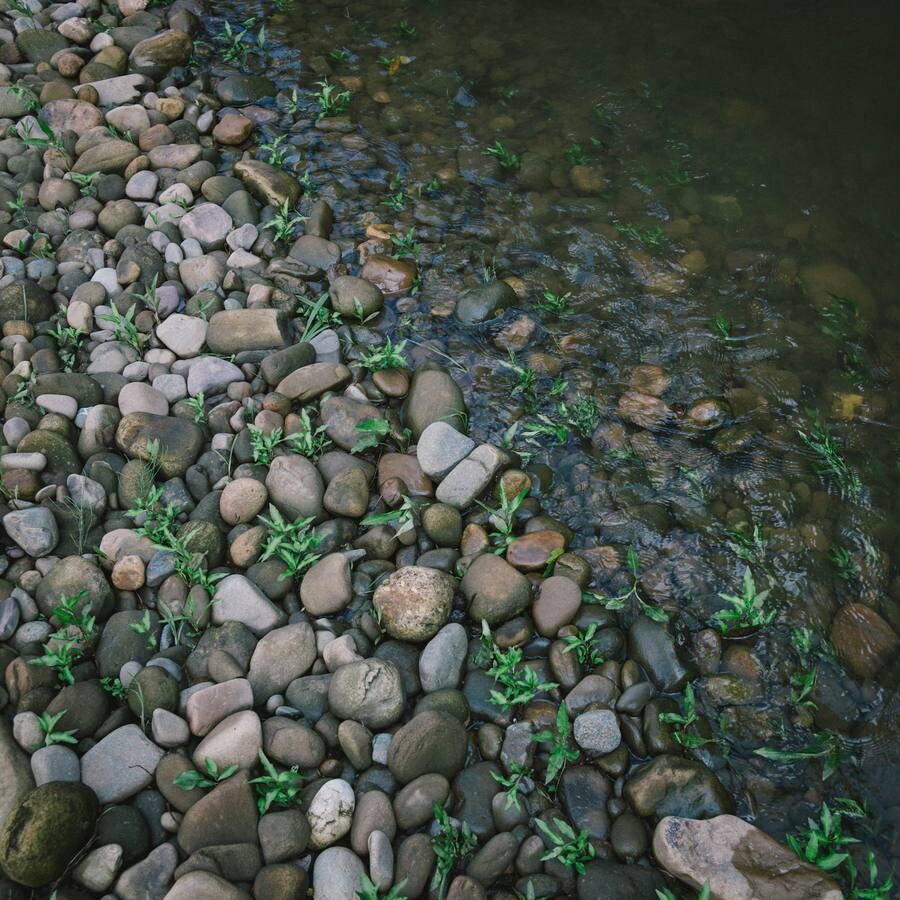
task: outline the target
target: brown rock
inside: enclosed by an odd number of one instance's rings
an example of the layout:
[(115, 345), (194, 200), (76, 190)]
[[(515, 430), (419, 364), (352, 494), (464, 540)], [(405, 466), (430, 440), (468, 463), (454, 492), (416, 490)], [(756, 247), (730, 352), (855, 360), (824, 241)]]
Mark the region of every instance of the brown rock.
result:
[(640, 428), (649, 429), (659, 428), (671, 420), (671, 412), (666, 404), (656, 397), (634, 391), (628, 391), (619, 399), (618, 412), (620, 418)]
[(581, 591), (575, 582), (564, 576), (553, 576), (542, 582), (537, 599), (532, 609), (536, 629), (543, 637), (555, 637), (559, 629), (573, 621), (578, 613), (581, 603)]
[(363, 267), (361, 275), (365, 279), (373, 283), (387, 296), (396, 296), (404, 294), (412, 287), (417, 271), (416, 265), (412, 260), (404, 259), (398, 260), (391, 257), (379, 254), (374, 254), (368, 258)]
[(522, 571), (540, 571), (546, 567), (552, 553), (563, 550), (565, 542), (564, 538), (559, 532), (543, 530), (529, 533), (515, 539), (507, 548), (506, 559), (514, 567)]
[(711, 899), (719, 900), (754, 900), (759, 897), (768, 900), (841, 900), (842, 894), (837, 884), (821, 869), (803, 861), (794, 853), (754, 826), (732, 815), (722, 815), (705, 821), (669, 816), (660, 821), (654, 833), (653, 850), (657, 861), (670, 873), (698, 891), (708, 881)]
[(253, 128), (253, 122), (245, 116), (237, 113), (230, 113), (223, 116), (213, 130), (213, 136), (219, 143), (232, 146), (244, 143), (249, 137)]
[(843, 662), (858, 678), (873, 678), (896, 652), (898, 640), (895, 631), (880, 615), (870, 608), (861, 604), (851, 604), (839, 610), (832, 623), (830, 636), (832, 644)]

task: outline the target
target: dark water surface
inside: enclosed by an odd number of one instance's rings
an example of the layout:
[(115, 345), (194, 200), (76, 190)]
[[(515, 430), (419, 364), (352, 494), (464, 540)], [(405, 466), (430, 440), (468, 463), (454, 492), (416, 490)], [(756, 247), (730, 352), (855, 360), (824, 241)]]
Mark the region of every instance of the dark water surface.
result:
[[(748, 640), (728, 642), (724, 667), (759, 686), (754, 696), (701, 693), (701, 706), (722, 743), (705, 754), (738, 796), (741, 813), (781, 836), (830, 795), (865, 798), (881, 818), (881, 850), (889, 855), (898, 811), (896, 653), (881, 653), (873, 630), (857, 629), (851, 651), (876, 671), (865, 679), (837, 660), (830, 646), (837, 610), (859, 602), (900, 630), (897, 542), (900, 340), (900, 218), (899, 4), (842, 2), (482, 2), (455, 0), (403, 4), (381, 0), (335, 4), (297, 1), (290, 12), (225, 1), (209, 26), (264, 14), (269, 40), (250, 70), (273, 77), (283, 92), (262, 130), (271, 137), (285, 132), (292, 147), (287, 166), (310, 176), (335, 210), (336, 233), (352, 265), (367, 224), (380, 221), (416, 231), (423, 279), (417, 295), (390, 302), (388, 316), (355, 330), (364, 343), (369, 329), (432, 345), (456, 361), (476, 437), (497, 441), (518, 420), (517, 445), (529, 448), (545, 480), (542, 503), (576, 531), (575, 547), (637, 548), (645, 594), (670, 612), (685, 650), (722, 604), (720, 591), (738, 591), (746, 564), (780, 611), (776, 622)], [(452, 301), (493, 274), (517, 280), (521, 305), (484, 325), (464, 328), (452, 318)], [(820, 762), (783, 766), (752, 754), (758, 747), (798, 748), (829, 732), (839, 736), (844, 763), (823, 787)], [(524, 440), (531, 423), (559, 423), (579, 399), (594, 398), (599, 414), (592, 437)], [(334, 82), (350, 77), (349, 135), (326, 119), (315, 129), (311, 93), (325, 74)], [(812, 433), (811, 412), (819, 417), (849, 467), (846, 482), (816, 471), (821, 462), (800, 435)], [(673, 418), (638, 429), (619, 399), (633, 388), (661, 395)], [(512, 342), (518, 365), (537, 372), (535, 403), (525, 404), (508, 361)], [(505, 173), (482, 151), (499, 140), (522, 160), (520, 173)], [(815, 669), (814, 706), (792, 701), (791, 675)], [(570, 295), (571, 312), (558, 316), (537, 306), (545, 290)], [(378, 57), (407, 57), (390, 78)], [(597, 590), (614, 591), (624, 583), (619, 568)], [(299, 114), (285, 114), (283, 100), (298, 90)], [(416, 37), (397, 37), (401, 19), (416, 28)], [(413, 359), (429, 355), (424, 347), (408, 344)], [(811, 629), (811, 648), (802, 648), (801, 628)]]

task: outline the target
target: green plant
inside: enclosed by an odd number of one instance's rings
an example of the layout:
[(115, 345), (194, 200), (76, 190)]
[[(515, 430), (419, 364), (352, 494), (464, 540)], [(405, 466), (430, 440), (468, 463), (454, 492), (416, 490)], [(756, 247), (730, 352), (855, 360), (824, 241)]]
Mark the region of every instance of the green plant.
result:
[(207, 756), (203, 758), (205, 772), (201, 773), (195, 769), (187, 770), (181, 773), (173, 780), (173, 784), (183, 790), (206, 789), (211, 788), (231, 777), (239, 768), (238, 764), (233, 764), (219, 771), (216, 761)]
[(257, 802), (260, 815), (265, 814), (273, 805), (283, 808), (288, 808), (299, 803), (299, 794), (303, 786), (304, 776), (299, 773), (299, 767), (295, 765), (289, 769), (280, 771), (274, 764), (269, 761), (261, 748), (258, 755), (264, 774), (250, 780), (249, 784), (255, 784), (258, 797)]
[(403, 340), (394, 346), (389, 335), (383, 345), (360, 357), (360, 364), (371, 371), (390, 369), (408, 369), (408, 363), (404, 354), (407, 341)]
[(400, 40), (414, 40), (417, 36), (417, 29), (404, 19), (402, 19), (396, 23), (393, 28), (395, 36)]
[(602, 663), (603, 659), (595, 645), (596, 633), (599, 625), (594, 621), (584, 630), (578, 629), (576, 635), (571, 635), (564, 637), (564, 645), (563, 653), (574, 652), (579, 662), (583, 665), (597, 666)]
[(20, 189), (13, 200), (6, 201), (6, 206), (13, 212), (14, 218), (23, 219), (27, 219), (27, 209), (22, 191)]
[(544, 729), (532, 734), (532, 742), (549, 742), (551, 746), (544, 781), (545, 785), (549, 787), (554, 785), (568, 762), (573, 762), (579, 758), (579, 751), (573, 744), (569, 713), (566, 705), (563, 701), (558, 708), (556, 719), (555, 729)]
[(720, 339), (725, 342), (729, 342), (733, 340), (732, 333), (732, 324), (730, 320), (721, 313), (718, 313), (710, 323), (710, 327), (714, 334)]
[(393, 886), (385, 893), (381, 895), (378, 887), (364, 872), (361, 877), (360, 888), (356, 893), (358, 900), (408, 900), (401, 892), (406, 883), (406, 879)]
[(101, 677), (100, 682), (102, 689), (118, 700), (123, 700), (126, 693), (121, 681), (118, 677)]
[(593, 396), (578, 396), (571, 405), (563, 405), (569, 425), (585, 439), (591, 438), (600, 423), (600, 409), (597, 402)]
[(308, 411), (302, 408), (298, 416), (299, 424), (298, 429), (285, 436), (282, 440), (289, 448), (293, 452), (314, 460), (318, 459), (331, 445), (331, 441), (326, 435), (326, 426), (322, 424), (313, 428)]
[[(560, 445), (567, 443), (569, 436), (568, 424), (563, 421), (555, 421), (547, 416), (542, 414), (535, 420), (526, 425), (522, 432), (524, 437), (535, 443), (542, 444), (536, 439), (544, 437), (550, 438)], [(566, 412), (564, 405), (562, 410), (558, 410), (563, 416)]]
[(663, 242), (664, 234), (660, 226), (639, 226), (633, 223), (623, 223), (615, 226), (619, 233), (639, 243), (649, 246), (657, 246)]
[(517, 379), (510, 393), (513, 397), (517, 395), (522, 397), (525, 412), (531, 412), (536, 408), (538, 400), (537, 395), (537, 373), (534, 369), (520, 365), (516, 360), (514, 351), (509, 349), (509, 361), (501, 361), (501, 365), (513, 373)]
[(297, 313), (306, 316), (304, 329), (299, 339), (300, 342), (309, 342), (317, 335), (326, 329), (339, 327), (342, 323), (340, 315), (326, 307), (330, 295), (326, 291), (315, 302), (303, 296), (297, 296), (298, 304)]
[(331, 50), (326, 54), (328, 58), (335, 62), (345, 62), (351, 58), (351, 52), (347, 47), (336, 50)]
[(671, 187), (684, 186), (692, 182), (692, 175), (678, 165), (678, 163), (673, 161), (668, 168), (662, 173), (661, 177), (664, 182)]
[(820, 759), (823, 763), (822, 781), (826, 781), (836, 772), (842, 761), (844, 753), (844, 742), (840, 735), (832, 731), (825, 731), (815, 735), (812, 741), (806, 746), (796, 750), (783, 750), (775, 748), (760, 748), (754, 751), (758, 755), (770, 760), (787, 763)]
[(284, 146), (284, 142), (287, 137), (284, 133), (278, 135), (270, 142), (260, 144), (259, 149), (266, 154), (266, 162), (275, 167), (281, 167), (291, 149), (290, 146)]
[(28, 112), (36, 115), (43, 108), (39, 98), (30, 87), (20, 83), (13, 85), (9, 88), (9, 92), (18, 98), (25, 107)]
[(268, 533), (260, 561), (275, 557), (283, 562), (287, 569), (280, 575), (281, 579), (296, 577), (304, 572), (320, 558), (320, 554), (315, 552), (323, 540), (313, 532), (311, 527), (315, 517), (302, 517), (292, 521), (286, 520), (274, 504), (269, 504), (269, 518), (259, 516), (260, 520), (268, 527)]
[[(678, 900), (671, 890), (666, 888), (662, 889), (655, 889), (657, 900)], [(710, 882), (706, 880), (697, 895), (696, 900), (710, 900)]]
[(138, 622), (129, 624), (129, 628), (138, 634), (145, 637), (146, 643), (148, 649), (155, 649), (157, 642), (154, 625), (151, 619), (150, 611), (145, 609), (142, 619)]
[(570, 166), (583, 165), (587, 162), (587, 156), (580, 144), (572, 142), (566, 149), (564, 155)]
[(822, 320), (821, 331), (835, 341), (839, 355), (847, 372), (852, 375), (859, 375), (862, 366), (864, 350), (861, 342), (865, 333), (865, 323), (859, 312), (858, 305), (852, 297), (831, 294), (831, 303), (821, 311)]
[(668, 621), (668, 616), (665, 611), (645, 600), (640, 594), (639, 581), (639, 561), (636, 548), (629, 546), (626, 556), (627, 567), (631, 576), (632, 583), (630, 588), (613, 597), (592, 592), (582, 592), (583, 601), (589, 604), (602, 604), (606, 609), (615, 610), (622, 609), (629, 600), (633, 598), (639, 605), (644, 615), (654, 621), (662, 623)]
[(83, 341), (86, 337), (85, 333), (73, 327), (64, 325), (60, 320), (48, 334), (56, 340), (58, 347), (58, 354), (66, 372), (73, 371), (77, 363), (77, 355)]
[(381, 204), (400, 212), (406, 207), (406, 195), (403, 190), (403, 180), (400, 174), (396, 173), (391, 179), (389, 183), (389, 188), (391, 192)]
[(29, 130), (21, 121), (17, 127), (17, 133), (19, 138), (26, 146), (46, 151), (51, 149), (61, 152), (65, 149), (64, 140), (46, 122), (38, 118), (35, 121), (43, 137), (37, 136)]
[(63, 599), (53, 610), (52, 616), (59, 624), (57, 630), (51, 633), (43, 646), (44, 651), (43, 655), (30, 660), (30, 665), (43, 666), (55, 669), (60, 682), (67, 685), (74, 684), (73, 666), (86, 656), (91, 647), (96, 636), (96, 617), (90, 614), (91, 604), (87, 603), (79, 608), (79, 602), (88, 594), (85, 589), (76, 594)]
[(385, 54), (379, 57), (378, 61), (383, 67), (387, 75), (391, 77), (399, 71), (403, 63), (404, 57), (397, 55), (389, 56)]
[(340, 115), (345, 111), (350, 101), (351, 95), (350, 91), (338, 91), (336, 86), (330, 83), (326, 79), (315, 83), (320, 90), (312, 95), (319, 107), (318, 120), (327, 117)]
[(502, 555), (515, 538), (514, 534), (515, 516), (525, 499), (529, 491), (528, 487), (523, 488), (515, 497), (509, 499), (504, 482), (501, 480), (499, 484), (500, 506), (492, 509), (480, 501), (476, 501), (489, 515), (489, 523), (496, 529), (488, 534), (495, 548), (493, 552), (498, 555)]
[(111, 324), (115, 340), (128, 344), (140, 354), (148, 336), (138, 331), (134, 323), (136, 306), (132, 305), (123, 316), (114, 306), (110, 308), (110, 313), (101, 314), (98, 318)]
[(552, 690), (559, 686), (556, 682), (540, 682), (535, 669), (523, 664), (524, 653), (521, 647), (499, 648), (494, 640), (487, 622), (482, 621), (482, 632), (483, 648), (488, 652), (481, 657), (484, 665), (490, 664), (486, 674), (492, 677), (500, 689), (492, 689), (490, 693), (490, 702), (500, 707), (505, 711), (530, 701), (537, 693)]
[(533, 789), (533, 771), (528, 767), (522, 766), (513, 761), (510, 765), (510, 772), (508, 776), (491, 770), (491, 777), (503, 787), (506, 798), (506, 809), (513, 807), (520, 810), (519, 793), (526, 794)]
[(370, 514), (363, 518), (360, 523), (363, 526), (394, 525), (396, 538), (407, 532), (414, 530), (418, 513), (418, 504), (405, 495), (400, 506), (382, 513)]
[(808, 410), (807, 414), (812, 420), (812, 425), (809, 430), (798, 429), (798, 435), (802, 441), (814, 455), (814, 468), (816, 473), (824, 483), (832, 482), (838, 489), (842, 499), (857, 499), (862, 491), (862, 485), (858, 476), (845, 460), (838, 446), (816, 413)]
[(458, 863), (462, 861), (477, 846), (477, 839), (468, 824), (464, 821), (457, 825), (452, 823), (446, 811), (435, 802), (433, 806), (434, 824), (434, 833), (431, 839), (432, 848), (436, 858), (435, 871), (430, 886), (430, 891), (437, 891), (438, 900), (444, 900), (448, 878)]
[(194, 397), (188, 398), (185, 401), (190, 410), (192, 411), (194, 422), (200, 424), (207, 423), (208, 417), (205, 407), (205, 393), (200, 390)]
[(712, 616), (721, 631), (725, 634), (745, 629), (763, 627), (771, 623), (777, 616), (777, 609), (765, 609), (770, 590), (757, 591), (754, 578), (748, 565), (744, 571), (741, 595), (723, 592), (719, 592), (719, 597), (728, 603), (731, 607), (719, 611)]
[(262, 225), (262, 229), (272, 229), (274, 241), (290, 241), (293, 237), (297, 226), (303, 222), (306, 218), (292, 211), (287, 198), (281, 206), (276, 208), (275, 216)]
[(416, 240), (415, 230), (411, 227), (406, 233), (402, 234), (393, 233), (389, 236), (395, 249), (393, 255), (397, 259), (410, 258), (418, 259), (420, 247)]
[(318, 191), (318, 186), (309, 170), (305, 170), (303, 174), (296, 177), (296, 179), (302, 190), (305, 195), (310, 197), (315, 196)]
[(754, 565), (764, 569), (767, 565), (767, 557), (769, 542), (769, 534), (767, 529), (755, 522), (751, 523), (741, 523), (728, 533), (730, 539), (727, 543), (728, 549), (749, 566)]
[(371, 418), (362, 421), (355, 426), (355, 431), (361, 436), (350, 450), (351, 454), (356, 454), (371, 448), (378, 447), (383, 440), (392, 433), (392, 427), (387, 420)]
[(275, 6), (277, 10), (281, 12), (285, 12), (291, 9), (293, 5), (293, 0), (273, 0)]
[(277, 427), (267, 434), (262, 428), (250, 423), (247, 427), (250, 436), (251, 452), (254, 463), (266, 466), (270, 464), (275, 450), (282, 441), (282, 429)]
[(850, 582), (861, 576), (859, 567), (853, 558), (849, 550), (840, 546), (831, 549), (828, 554), (828, 559), (834, 566), (837, 571), (839, 577), (845, 581)]
[(557, 294), (549, 290), (543, 292), (541, 299), (537, 301), (535, 305), (540, 309), (553, 313), (559, 316), (564, 316), (569, 314), (573, 311), (570, 304), (572, 297), (572, 292), (566, 292), (562, 294)]
[[(245, 67), (251, 49), (244, 39), (255, 24), (255, 18), (250, 18), (243, 23), (239, 30), (234, 29), (227, 20), (216, 37), (225, 46), (221, 53), (222, 61), (240, 67)], [(265, 42), (264, 28), (261, 33)]]
[(582, 830), (576, 834), (573, 828), (564, 820), (554, 817), (554, 823), (558, 832), (554, 832), (542, 819), (535, 819), (535, 823), (553, 846), (540, 857), (544, 861), (555, 859), (559, 860), (566, 867), (574, 869), (578, 875), (584, 875), (586, 864), (592, 860), (596, 854), (595, 847), (591, 844), (588, 830)]
[(685, 687), (681, 713), (659, 713), (658, 717), (660, 722), (673, 726), (672, 733), (673, 739), (687, 749), (694, 749), (710, 742), (711, 739), (704, 738), (691, 729), (701, 720), (696, 712), (696, 701), (692, 685), (688, 683)]
[(518, 170), (520, 166), (520, 160), (516, 153), (512, 153), (499, 139), (495, 141), (494, 145), (485, 149), (484, 154), (495, 158), (503, 171), (514, 172)]
[(101, 173), (97, 172), (88, 173), (84, 174), (75, 172), (71, 172), (70, 177), (75, 184), (79, 187), (81, 195), (85, 197), (96, 197), (97, 193), (97, 186), (95, 182), (101, 177)]
[(78, 740), (74, 737), (75, 729), (64, 731), (57, 731), (55, 726), (66, 713), (68, 709), (62, 709), (57, 714), (52, 714), (45, 712), (38, 716), (39, 723), (44, 736), (44, 746), (47, 747), (57, 744), (76, 744)]

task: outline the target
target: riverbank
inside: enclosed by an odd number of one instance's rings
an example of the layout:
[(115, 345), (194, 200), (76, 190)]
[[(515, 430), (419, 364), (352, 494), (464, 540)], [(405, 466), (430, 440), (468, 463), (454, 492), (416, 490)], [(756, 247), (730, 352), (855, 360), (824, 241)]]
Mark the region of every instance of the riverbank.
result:
[[(355, 122), (354, 104), (392, 114), (391, 75), (412, 61), (399, 51), (379, 73), (341, 73), (322, 57), (290, 91), (267, 76), (264, 20), (224, 30), (189, 0), (157, 8), (140, 0), (43, 6), (31, 1), (7, 12), (0, 50), (0, 197), (3, 430), (0, 664), (5, 672), (0, 733), (0, 858), (11, 897), (23, 886), (58, 896), (189, 897), (323, 898), (449, 896), (690, 896), (709, 879), (712, 897), (734, 897), (749, 869), (756, 896), (838, 896), (838, 883), (742, 819), (779, 791), (770, 763), (815, 777), (844, 752), (841, 737), (805, 756), (779, 737), (763, 709), (765, 643), (798, 631), (768, 598), (767, 551), (755, 529), (736, 541), (742, 580), (704, 593), (700, 610), (662, 581), (685, 573), (663, 547), (631, 540), (615, 520), (616, 467), (654, 458), (667, 439), (699, 452), (731, 452), (740, 393), (694, 396), (682, 404), (663, 365), (632, 361), (614, 398), (578, 372), (566, 379), (564, 337), (554, 352), (539, 342), (578, 302), (571, 293), (484, 263), (480, 286), (428, 293), (444, 269), (439, 236), (467, 159), (480, 178), (524, 191), (550, 185), (593, 199), (604, 187), (604, 164), (572, 157), (562, 171), (504, 147), (469, 148), (416, 192), (400, 181), (380, 209), (358, 210), (311, 179), (301, 147), (324, 141), (363, 160), (374, 144)], [(860, 709), (836, 709), (848, 680), (863, 684), (889, 665), (897, 635), (873, 605), (851, 602), (800, 632), (806, 658), (824, 652), (823, 627), (837, 652), (805, 688), (784, 671), (780, 689), (797, 692), (791, 724), (826, 737), (850, 730)], [(495, 350), (514, 352), (503, 370), (518, 425), (505, 421), (478, 391), (485, 334)], [(577, 461), (573, 484), (555, 477), (549, 453), (619, 450), (612, 473)], [(467, 366), (435, 332), (449, 322), (477, 359)], [(603, 521), (603, 541), (584, 539), (584, 510)], [(685, 527), (707, 515), (685, 504), (677, 513)], [(657, 273), (646, 277), (655, 293), (673, 287)]]

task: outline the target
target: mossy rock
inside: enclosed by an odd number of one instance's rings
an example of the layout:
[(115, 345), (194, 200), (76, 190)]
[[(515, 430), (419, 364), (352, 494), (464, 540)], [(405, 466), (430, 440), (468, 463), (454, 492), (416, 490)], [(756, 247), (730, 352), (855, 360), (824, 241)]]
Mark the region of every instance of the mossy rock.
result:
[(81, 465), (77, 453), (67, 440), (55, 432), (41, 429), (31, 432), (24, 437), (16, 449), (21, 453), (40, 452), (47, 458), (47, 471), (54, 474), (68, 475), (80, 472)]
[(74, 858), (92, 837), (100, 808), (96, 795), (88, 786), (77, 782), (51, 782), (40, 786), (28, 793), (11, 812), (0, 835), (0, 865), (11, 879), (29, 887), (38, 887), (52, 883), (61, 876)]
[(0, 324), (13, 320), (21, 320), (33, 323), (45, 321), (55, 312), (51, 294), (34, 282), (26, 281), (12, 283), (0, 288)]
[(129, 686), (126, 697), (129, 707), (134, 715), (149, 723), (156, 708), (174, 712), (178, 703), (179, 690), (178, 683), (159, 666), (148, 666), (137, 673)]

